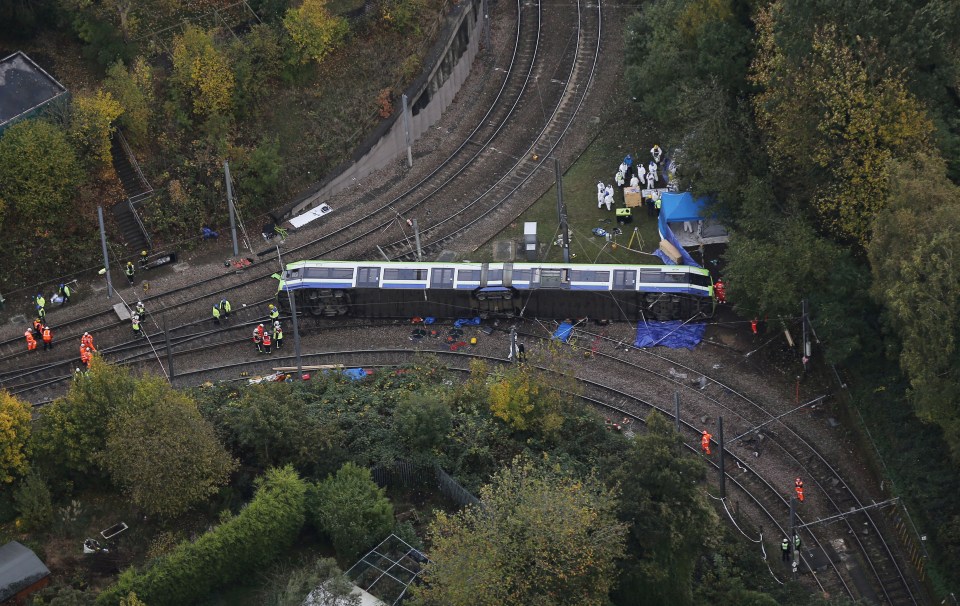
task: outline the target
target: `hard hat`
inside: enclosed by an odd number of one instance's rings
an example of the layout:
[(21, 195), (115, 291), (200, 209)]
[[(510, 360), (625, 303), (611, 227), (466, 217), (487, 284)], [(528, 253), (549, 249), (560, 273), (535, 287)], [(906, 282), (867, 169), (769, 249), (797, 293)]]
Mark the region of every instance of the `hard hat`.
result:
[(137, 303), (137, 305), (142, 305), (142, 302), (138, 300)]
[(82, 335), (85, 336), (89, 336), (89, 334), (90, 333), (86, 332)]
[(263, 328), (265, 326), (262, 323), (258, 325), (259, 328)]
[(141, 255), (147, 255), (148, 253), (146, 250), (142, 250), (141, 253)]

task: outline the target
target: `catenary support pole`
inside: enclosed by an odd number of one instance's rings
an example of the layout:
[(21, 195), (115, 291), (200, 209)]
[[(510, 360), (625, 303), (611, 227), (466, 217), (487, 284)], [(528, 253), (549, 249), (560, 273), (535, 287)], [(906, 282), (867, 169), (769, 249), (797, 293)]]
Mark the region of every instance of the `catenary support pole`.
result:
[(412, 226), (414, 233), (416, 249), (417, 261), (422, 263), (422, 252), (420, 234), (418, 225), (418, 221), (415, 217), (412, 221)]
[(98, 206), (98, 216), (104, 264), (105, 275), (107, 284), (107, 294), (108, 298), (112, 298), (113, 291), (111, 278), (105, 231), (102, 206)]
[(174, 368), (171, 345), (169, 335), (167, 323), (167, 317), (164, 313), (163, 320), (163, 327), (166, 349), (166, 353), (168, 365), (168, 376), (171, 383), (174, 378)]
[(234, 204), (232, 192), (232, 182), (230, 174), (228, 161), (224, 161), (224, 166), (229, 215), (232, 239), (233, 250), (233, 254), (235, 257), (239, 255)]
[(717, 436), (719, 452), (719, 459), (718, 463), (719, 469), (719, 481), (720, 497), (721, 499), (725, 498), (725, 468), (724, 445), (724, 437), (722, 416), (718, 416), (718, 436)]
[(490, 40), (491, 33), (490, 30), (489, 4), (489, 0), (483, 0), (483, 5), (482, 9), (484, 21), (484, 47), (488, 54), (492, 52)]
[(798, 561), (799, 553), (795, 549), (793, 537), (797, 535), (796, 516), (796, 505), (797, 501), (795, 496), (791, 496), (790, 501), (790, 535), (789, 539), (790, 544), (790, 548), (793, 553), (793, 558), (792, 562), (793, 572), (797, 574), (798, 568)]
[(675, 417), (675, 427), (678, 434), (680, 433), (680, 396), (679, 391), (675, 391), (674, 395)]
[(557, 194), (557, 202), (558, 222), (560, 226), (562, 235), (562, 243), (563, 259), (565, 263), (569, 263), (570, 259), (569, 246), (569, 238), (566, 212), (563, 200), (562, 177), (560, 166), (560, 162), (558, 158), (554, 158), (555, 172), (555, 179)]
[[(298, 323), (298, 318), (295, 300), (292, 291), (287, 290), (288, 298), (291, 310), (294, 339), (295, 354), (296, 358), (297, 375), (298, 379), (303, 380), (303, 373), (301, 355), (301, 346)], [(281, 277), (283, 274), (284, 268), (278, 243), (276, 247), (281, 270)]]
[(404, 128), (408, 167), (413, 167), (412, 153), (411, 132), (411, 120), (408, 105), (408, 96), (403, 93), (402, 98), (403, 124)]

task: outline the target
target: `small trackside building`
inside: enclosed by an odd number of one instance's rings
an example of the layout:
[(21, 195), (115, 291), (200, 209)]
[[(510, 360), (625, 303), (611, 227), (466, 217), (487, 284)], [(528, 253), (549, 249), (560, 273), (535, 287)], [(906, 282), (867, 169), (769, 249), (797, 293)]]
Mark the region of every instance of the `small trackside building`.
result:
[(54, 107), (60, 106), (65, 107), (69, 96), (66, 88), (20, 50), (0, 60), (0, 136), (8, 128), (18, 121), (35, 117)]
[(33, 551), (16, 541), (12, 541), (0, 547), (0, 604), (20, 606), (26, 602), (29, 595), (43, 588), (49, 583), (50, 571), (37, 556)]

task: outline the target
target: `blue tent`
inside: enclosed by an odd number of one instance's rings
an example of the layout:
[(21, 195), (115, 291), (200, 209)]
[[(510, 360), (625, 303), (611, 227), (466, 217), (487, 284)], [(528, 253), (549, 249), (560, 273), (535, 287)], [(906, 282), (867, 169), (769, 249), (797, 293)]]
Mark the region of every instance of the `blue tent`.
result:
[[(694, 199), (691, 193), (687, 192), (682, 193), (664, 192), (661, 196), (661, 209), (658, 221), (658, 230), (661, 238), (671, 243), (680, 253), (683, 264), (695, 267), (700, 267), (685, 250), (667, 223), (673, 222), (698, 221), (704, 218), (700, 215), (707, 203), (706, 198)], [(673, 260), (660, 250), (653, 252), (667, 264), (674, 264)]]
[(707, 199), (703, 198), (695, 199), (690, 192), (679, 193), (669, 192), (664, 192), (661, 197), (661, 221), (670, 222), (697, 221), (704, 219), (703, 210), (707, 204)]

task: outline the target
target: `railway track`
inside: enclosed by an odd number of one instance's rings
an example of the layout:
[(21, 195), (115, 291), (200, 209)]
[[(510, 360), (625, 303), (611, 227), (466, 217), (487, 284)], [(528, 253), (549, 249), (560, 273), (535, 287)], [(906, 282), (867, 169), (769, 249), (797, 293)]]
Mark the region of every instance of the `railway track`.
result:
[[(426, 254), (438, 252), (446, 243), (489, 218), (508, 211), (509, 199), (540, 172), (574, 121), (590, 87), (599, 54), (602, 14), (598, 5), (595, 10), (576, 3), (577, 23), (568, 36), (547, 36), (542, 31), (559, 32), (556, 20), (544, 24), (540, 4), (524, 5), (518, 2), (516, 43), (500, 91), (481, 120), (454, 153), (426, 177), (372, 211), (364, 209), (362, 218), (329, 224), (329, 231), (299, 246), (285, 249), (285, 254), (303, 258), (329, 256), (361, 258), (375, 249), (373, 242), (380, 243), (388, 257), (407, 259), (413, 254), (410, 240), (388, 237), (401, 223), (395, 219), (415, 213), (427, 213), (428, 220), (423, 234)], [(245, 342), (249, 337), (237, 327), (213, 331), (204, 328), (209, 316), (193, 321), (195, 308), (206, 310), (222, 297), (250, 296), (248, 310), (236, 309), (234, 313), (248, 325), (263, 317), (265, 284), (271, 284), (277, 261), (269, 260), (256, 263), (252, 268), (142, 299), (157, 318), (168, 313), (178, 325), (171, 333), (171, 346), (178, 357), (202, 357), (211, 350)], [(38, 364), (24, 352), (22, 336), (0, 342), (0, 384), (39, 402), (55, 396), (71, 376), (77, 352), (64, 342), (78, 340), (83, 331), (97, 332), (98, 343), (120, 343), (103, 351), (115, 362), (141, 364), (155, 353), (143, 344), (124, 341), (127, 323), (114, 320), (110, 310), (58, 323), (56, 358)], [(868, 513), (863, 515), (870, 535), (861, 537), (852, 524), (847, 529), (860, 548), (859, 561), (873, 576), (874, 595), (831, 565), (836, 580), (816, 578), (822, 590), (864, 596), (876, 603), (918, 604), (918, 594), (906, 579), (889, 545), (883, 540), (880, 527)], [(801, 468), (807, 478), (824, 478), (817, 486), (839, 512), (860, 502), (833, 465), (822, 456), (819, 463), (805, 463)], [(620, 390), (589, 387), (596, 402), (617, 397), (624, 413), (640, 417), (642, 406), (651, 406)], [(243, 361), (231, 365), (194, 368), (177, 374), (177, 381), (185, 381), (214, 372), (276, 364), (280, 357), (269, 360)], [(782, 531), (784, 499), (771, 488), (764, 491), (755, 486), (754, 491), (771, 493), (758, 506)], [(546, 97), (546, 105), (538, 82), (543, 74), (565, 72), (562, 89)], [(709, 395), (717, 406), (730, 397), (746, 398), (711, 378)], [(782, 454), (799, 464), (814, 451), (803, 447)], [(560, 52), (540, 44), (549, 37), (566, 40)], [(765, 418), (756, 403), (755, 418), (743, 417), (744, 426)], [(531, 121), (531, 105), (544, 116), (540, 121)], [(545, 53), (557, 60), (554, 64), (538, 62)], [(347, 351), (323, 354), (349, 360)], [(770, 430), (771, 442), (778, 442), (781, 434)], [(468, 200), (456, 208), (450, 200)], [(731, 406), (723, 403), (731, 418), (735, 418)], [(808, 544), (821, 544), (812, 533)], [(838, 486), (822, 484), (838, 480)], [(428, 219), (436, 212), (436, 222)]]
[[(667, 388), (654, 389), (654, 400), (669, 402), (671, 388), (684, 391), (685, 411), (694, 408), (689, 414), (695, 415), (698, 402), (723, 412), (729, 432), (737, 432), (737, 426), (756, 426), (775, 417), (749, 396), (706, 374), (712, 389), (699, 389), (668, 371), (677, 367), (699, 374), (695, 369), (655, 353), (643, 351), (642, 363), (620, 355), (622, 342), (605, 337), (606, 348), (593, 348), (592, 357), (605, 363), (600, 371), (592, 366), (578, 369), (580, 373), (590, 372), (590, 380), (578, 378), (594, 399), (638, 417), (653, 407), (671, 416), (673, 412), (650, 402), (652, 398), (631, 393), (638, 376), (647, 375)], [(831, 573), (825, 578), (816, 577), (823, 590), (835, 594), (841, 591), (876, 604), (920, 604), (919, 592), (905, 576), (893, 548), (883, 538), (884, 528), (868, 511), (841, 522), (844, 531), (826, 540), (815, 528), (805, 528), (804, 543), (816, 550), (804, 553), (803, 569)], [(832, 507), (829, 513), (841, 513), (864, 504), (830, 461), (804, 437), (791, 428), (785, 420), (764, 429), (770, 446), (763, 459), (777, 459), (790, 477), (796, 472), (807, 478), (808, 485)], [(195, 331), (189, 326), (171, 337), (172, 356), (177, 369), (175, 381), (182, 385), (197, 377), (225, 377), (231, 370), (250, 369), (265, 371), (283, 360), (292, 365), (292, 356), (262, 358), (221, 365), (211, 365), (209, 352), (249, 346), (249, 329), (256, 321), (240, 322), (217, 331)], [(767, 514), (776, 517), (778, 531), (788, 528), (789, 502), (750, 461), (734, 455), (735, 443), (728, 446), (727, 475), (752, 488)], [(13, 391), (21, 395), (43, 393), (62, 385), (72, 377), (71, 365), (55, 365), (23, 373)], [(153, 339), (157, 352), (134, 340), (103, 352), (112, 363), (156, 365), (156, 359), (166, 360), (163, 342)], [(304, 363), (321, 358), (352, 366), (369, 366), (369, 350), (308, 354)], [(839, 536), (850, 544), (852, 557), (839, 569), (830, 542)], [(686, 444), (695, 450), (699, 442), (699, 429), (689, 423)], [(324, 333), (324, 340), (345, 329), (344, 325), (324, 322), (320, 326), (338, 326)], [(524, 340), (549, 341), (545, 334), (522, 333)], [(357, 329), (376, 328), (374, 323), (360, 320), (352, 325)], [(621, 387), (613, 377), (633, 377)], [(429, 352), (447, 359), (450, 352), (439, 350)], [(813, 517), (802, 515), (798, 523), (813, 522)], [(402, 349), (403, 355), (414, 355), (410, 349)], [(850, 570), (855, 563), (863, 574)], [(580, 331), (584, 337), (593, 338), (588, 331)], [(305, 340), (308, 348), (313, 337), (308, 335)]]
[[(618, 419), (622, 416), (644, 424), (646, 414), (655, 409), (668, 417), (673, 414), (664, 408), (617, 388), (593, 379), (577, 378), (581, 393), (569, 395), (579, 398), (605, 414), (615, 413)], [(788, 531), (782, 511), (787, 502), (773, 485), (751, 469), (748, 462), (740, 459), (731, 453), (730, 458), (746, 473), (729, 476), (728, 482), (738, 490), (758, 509), (780, 534), (786, 535)], [(339, 351), (310, 354), (304, 357), (304, 364), (342, 364), (347, 367), (386, 368), (406, 365), (425, 353), (402, 349), (389, 349)], [(819, 572), (812, 568), (805, 556), (800, 555), (803, 566), (823, 594), (854, 596), (836, 565), (831, 562), (827, 570)], [(495, 365), (506, 364), (502, 358), (468, 352), (441, 351), (426, 352), (430, 356), (434, 356), (444, 368), (460, 372), (469, 372), (469, 360), (478, 359)], [(268, 372), (274, 363), (292, 364), (292, 357), (264, 361), (240, 362), (217, 368), (218, 372)], [(698, 452), (697, 443), (700, 431), (692, 424), (681, 420), (681, 426), (688, 439), (683, 445), (694, 453)], [(178, 379), (182, 385), (196, 385), (198, 379), (208, 376), (210, 368), (182, 374)], [(824, 548), (822, 538), (815, 531), (807, 531), (804, 537), (805, 542)], [(542, 372), (555, 374), (556, 369), (534, 364)], [(716, 462), (708, 460), (709, 464), (716, 467)]]
[[(556, 142), (569, 128), (576, 114), (560, 107), (576, 97), (578, 108), (589, 85), (566, 78), (551, 118), (534, 138), (522, 136), (532, 107), (543, 113), (544, 96), (536, 82), (540, 74), (555, 73), (565, 61), (570, 64), (569, 74), (584, 70), (592, 76), (598, 55), (600, 7), (596, 8), (596, 31), (588, 30), (597, 38), (587, 62), (582, 51), (581, 2), (558, 5), (572, 14), (553, 10), (545, 20), (539, 2), (524, 4), (518, 1), (516, 5), (516, 30), (513, 51), (501, 85), (487, 111), (457, 149), (426, 176), (391, 200), (372, 210), (365, 208), (360, 219), (345, 223), (330, 222), (328, 231), (300, 245), (283, 250), (289, 258), (312, 258), (345, 254), (347, 250), (369, 253), (377, 247), (373, 239), (394, 223), (400, 209), (406, 214), (432, 201), (440, 214), (447, 208), (447, 202), (498, 179), (497, 175), (513, 166), (497, 168), (498, 162), (490, 162), (509, 150), (521, 154), (542, 139)], [(209, 309), (222, 297), (231, 298), (236, 306), (240, 297), (259, 298), (272, 290), (275, 263), (268, 259), (242, 272), (234, 272), (206, 281), (141, 298), (155, 317), (170, 315), (173, 324), (192, 323), (197, 315), (187, 310), (205, 310), (200, 316), (209, 318)], [(95, 333), (100, 342), (114, 342), (121, 339), (127, 326), (108, 309), (97, 313), (56, 322), (55, 342), (77, 342), (84, 331)], [(0, 361), (5, 369), (18, 370), (29, 368), (31, 363), (21, 337), (0, 341)], [(571, 53), (564, 39), (546, 33), (562, 30), (565, 22), (576, 42)], [(542, 49), (541, 41), (560, 44), (568, 52), (559, 52), (548, 44)], [(58, 348), (54, 354), (44, 354), (66, 362), (74, 356), (64, 357)], [(546, 63), (537, 60), (545, 56), (552, 59)], [(6, 383), (0, 374), (0, 386)]]

